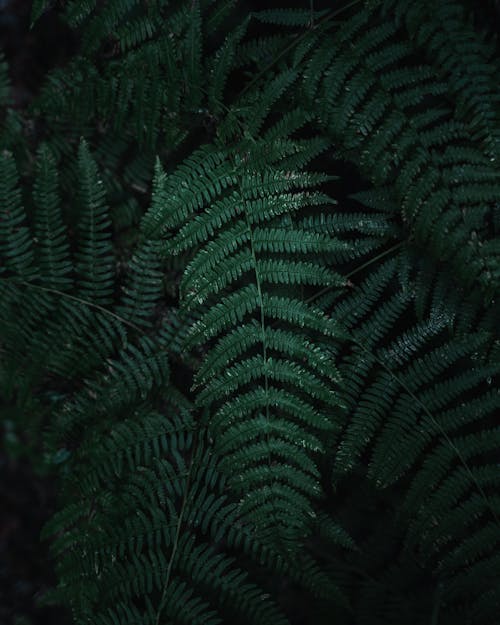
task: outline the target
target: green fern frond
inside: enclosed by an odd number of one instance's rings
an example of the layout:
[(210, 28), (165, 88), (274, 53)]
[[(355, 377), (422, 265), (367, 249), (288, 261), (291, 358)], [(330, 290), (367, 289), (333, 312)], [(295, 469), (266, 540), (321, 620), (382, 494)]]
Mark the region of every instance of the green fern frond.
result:
[(474, 132), (473, 136), (483, 142), (493, 161), (497, 160), (499, 148), (497, 98), (495, 91), (495, 67), (490, 61), (492, 57), (492, 46), (478, 37), (466, 15), (463, 4), (454, 0), (448, 0), (437, 7), (429, 2), (422, 2), (418, 6), (398, 1), (395, 6), (393, 0), (381, 3), (385, 12), (393, 15), (395, 20), (403, 23), (411, 37), (432, 62), (437, 62), (438, 69), (447, 79), (457, 101), (457, 114), (470, 125)]
[(120, 42), (121, 51), (124, 52), (134, 48), (139, 45), (153, 38), (153, 37), (157, 32), (159, 24), (148, 16), (142, 16), (128, 21), (116, 31), (116, 35)]
[(83, 0), (83, 2), (76, 0), (69, 0), (66, 5), (65, 10), (65, 14), (69, 24), (73, 27), (76, 27), (82, 23), (90, 14), (94, 9), (96, 5), (96, 0)]
[[(472, 428), (487, 429), (500, 406), (498, 393), (487, 387), (498, 374), (498, 363), (486, 361), (485, 348), (491, 337), (486, 333), (469, 333), (462, 337), (450, 334), (449, 317), (443, 313), (400, 333), (396, 340), (384, 346), (384, 333), (377, 334), (362, 323), (353, 324), (353, 339), (356, 345), (353, 353), (340, 364), (350, 416), (339, 439), (334, 465), (334, 481), (339, 481), (341, 473), (367, 465), (367, 476), (381, 488), (389, 488), (396, 482), (408, 485), (403, 511), (410, 520), (406, 539), (409, 549), (419, 546), (419, 553), (427, 555), (431, 566), (450, 579), (450, 592), (454, 602), (465, 587), (458, 571), (464, 566), (471, 566), (464, 554), (494, 554), (495, 545), (490, 539), (499, 522), (495, 502), (489, 494), (495, 483), (492, 453), (498, 444), (495, 435), (468, 434)], [(463, 501), (473, 498), (477, 512), (474, 527), (464, 536), (463, 528), (469, 513)], [(492, 589), (494, 575), (490, 572), (485, 588)], [(396, 313), (393, 323), (407, 310), (407, 304)], [(455, 548), (456, 541), (461, 541), (462, 547)]]
[(163, 274), (160, 270), (160, 250), (156, 241), (147, 240), (139, 246), (134, 256), (130, 259), (127, 275), (127, 282), (123, 287), (122, 301), (117, 310), (119, 315), (133, 324), (138, 325), (150, 326), (154, 310), (158, 303), (163, 290), (162, 285)]
[(31, 13), (31, 27), (33, 27), (35, 23), (51, 6), (50, 0), (34, 0), (32, 4)]
[(10, 103), (10, 95), (11, 87), (9, 78), (8, 73), (8, 64), (3, 53), (1, 53), (0, 56), (0, 105), (2, 108), (6, 106)]
[[(473, 230), (472, 224), (465, 228), (463, 216), (475, 205), (478, 191), (483, 197), (478, 221), (480, 229), (494, 201), (484, 180), (490, 164), (483, 158), (481, 167), (462, 160), (462, 153), (453, 151), (452, 145), (459, 144), (470, 149), (470, 134), (464, 123), (441, 120), (443, 106), (438, 104), (440, 96), (447, 92), (447, 85), (438, 79), (430, 68), (413, 69), (411, 58), (412, 46), (397, 41), (398, 30), (388, 20), (367, 30), (360, 30), (370, 17), (370, 13), (363, 11), (349, 21), (345, 29), (328, 40), (324, 55), (321, 48), (315, 53), (321, 65), (329, 54), (330, 63), (316, 68), (314, 56), (305, 75), (304, 90), (310, 103), (319, 97), (324, 104), (321, 115), (327, 128), (344, 144), (348, 154), (362, 152), (361, 165), (376, 184), (385, 184), (394, 181), (403, 216), (410, 226), (420, 244), (424, 244), (437, 258), (451, 262), (470, 283), (479, 279), (485, 287), (492, 284), (498, 261), (496, 254), (484, 258), (482, 248), (470, 240)], [(438, 155), (449, 145), (449, 156), (478, 185), (473, 196), (462, 186), (461, 179), (448, 174), (449, 165), (444, 165)], [(413, 108), (421, 103), (424, 97), (430, 101), (436, 100), (436, 114), (413, 114)], [(475, 153), (474, 162), (481, 161), (480, 151)], [(351, 32), (351, 38), (347, 40), (345, 32)], [(356, 53), (352, 54), (353, 36)]]
[(1, 272), (5, 274), (8, 271), (12, 272), (17, 279), (28, 280), (37, 274), (34, 265), (34, 253), (31, 235), (22, 203), (21, 192), (19, 188), (19, 180), (16, 166), (13, 155), (3, 152), (0, 156), (0, 193), (2, 210), (0, 224), (0, 250), (2, 261)]
[(188, 107), (194, 109), (200, 105), (202, 98), (202, 94), (199, 87), (201, 83), (201, 72), (202, 38), (201, 34), (202, 24), (202, 20), (199, 2), (198, 0), (193, 0), (190, 5), (189, 10), (189, 16), (187, 20), (187, 30), (184, 43), (186, 50), (185, 83), (188, 94), (187, 101)]
[(234, 67), (234, 62), (238, 47), (248, 28), (249, 19), (246, 19), (243, 23), (233, 30), (213, 56), (207, 61), (208, 71), (211, 77), (208, 89), (208, 104), (211, 110), (215, 115), (219, 114), (223, 111), (224, 91), (230, 72)]
[(314, 22), (328, 13), (328, 10), (319, 11), (315, 11), (304, 9), (269, 9), (267, 10), (263, 10), (253, 13), (254, 17), (259, 21), (266, 23), (289, 27), (308, 26), (312, 25)]
[(81, 213), (82, 217), (79, 224), (79, 246), (76, 255), (76, 267), (79, 278), (79, 292), (82, 297), (100, 305), (105, 305), (110, 302), (113, 292), (114, 271), (113, 252), (110, 229), (111, 224), (105, 202), (105, 191), (103, 183), (98, 174), (97, 167), (90, 153), (86, 143), (82, 142), (79, 149), (78, 156), (79, 191), (78, 200), (81, 207)]
[[(59, 592), (77, 599), (77, 620), (83, 619), (91, 607), (98, 622), (113, 623), (122, 618), (136, 618), (133, 622), (156, 623), (166, 618), (176, 623), (223, 623), (222, 616), (229, 610), (248, 623), (288, 623), (286, 619), (244, 571), (235, 566), (234, 558), (210, 545), (210, 538), (235, 527), (234, 506), (222, 493), (223, 482), (209, 448), (205, 448), (201, 437), (188, 413), (166, 417), (161, 414), (144, 411), (132, 416), (128, 422), (120, 423), (104, 438), (91, 436), (80, 452), (80, 461), (74, 462), (74, 470), (86, 473), (82, 482), (74, 475), (69, 478), (70, 483), (79, 483), (80, 498), (92, 509), (93, 523), (81, 515), (75, 519), (71, 507), (60, 513), (45, 530), (45, 536), (57, 532), (54, 546), (62, 570), (74, 568), (73, 554), (83, 548), (88, 555), (79, 565), (79, 572), (67, 586), (61, 586)], [(71, 523), (88, 523), (85, 535), (72, 533)], [(112, 493), (119, 483), (121, 492), (119, 501)], [(159, 491), (156, 485), (159, 478), (164, 485)], [(231, 540), (235, 545), (238, 541), (234, 535)], [(161, 449), (164, 457), (158, 458)]]
[(259, 102), (259, 106), (253, 108), (250, 114), (245, 120), (245, 131), (250, 137), (254, 137), (259, 133), (266, 118), (269, 114), (271, 108), (284, 94), (298, 78), (297, 72), (293, 70), (288, 70), (279, 74), (266, 85), (262, 92), (253, 96), (258, 98)]
[[(468, 1), (344, 0), (328, 12), (308, 2), (295, 9), (270, 4), (258, 12), (234, 0), (130, 0), (45, 2), (32, 2), (33, 35), (22, 59), (8, 43), (13, 86), (4, 57), (0, 57), (0, 412), (5, 449), (58, 478), (58, 511), (46, 528), (60, 581), (47, 600), (68, 606), (77, 625), (331, 624), (384, 625), (492, 625), (500, 612), (498, 462), (500, 267), (498, 64), (492, 0), (480, 7)], [(56, 59), (36, 62), (34, 75), (25, 81), (18, 71), (53, 25), (62, 38)]]
[(37, 174), (33, 191), (33, 198), (36, 208), (34, 230), (37, 243), (36, 250), (37, 262), (40, 269), (40, 278), (47, 287), (65, 291), (72, 288), (72, 278), (73, 266), (69, 251), (69, 244), (65, 225), (62, 220), (58, 186), (58, 179), (56, 165), (50, 151), (45, 145), (38, 150), (37, 161)]
[[(301, 418), (313, 417), (308, 425), (318, 427), (312, 406), (318, 400), (332, 410), (338, 401), (329, 386), (339, 375), (327, 365), (332, 356), (307, 338), (310, 332), (336, 337), (337, 327), (318, 311), (297, 299), (277, 295), (281, 284), (342, 286), (345, 280), (314, 261), (291, 261), (283, 253), (291, 234), (297, 239), (302, 232), (279, 228), (274, 217), (326, 202), (326, 197), (300, 190), (324, 181), (326, 177), (302, 172), (262, 171), (248, 170), (245, 162), (238, 166), (218, 156), (198, 165), (198, 155), (193, 162), (210, 186), (196, 185), (196, 198), (178, 208), (178, 198), (184, 184), (183, 172), (172, 174), (168, 196), (168, 178), (157, 169), (153, 205), (145, 219), (155, 216), (156, 223), (177, 225), (178, 233), (167, 239), (169, 248), (177, 253), (200, 241), (192, 261), (187, 265), (180, 289), (183, 305), (189, 310), (203, 306), (200, 318), (193, 325), (186, 345), (204, 344), (213, 337), (219, 340), (208, 353), (197, 378), (198, 392), (197, 405), (218, 407), (227, 398), (223, 413), (218, 414), (214, 437), (218, 448), (235, 435), (232, 425), (255, 414), (252, 408), (244, 415), (238, 413), (240, 396), (252, 387), (262, 393), (260, 403), (253, 405), (262, 412), (267, 425), (262, 437), (255, 432), (239, 430), (239, 446), (250, 450), (245, 463), (236, 460), (237, 450), (226, 456), (224, 466), (236, 461), (242, 470), (239, 476), (230, 476), (236, 490), (253, 484), (252, 493), (241, 505), (259, 526), (269, 514), (285, 536), (293, 536), (307, 521), (307, 496), (319, 491), (314, 463), (302, 449), (302, 435), (283, 440), (273, 428), (282, 420), (281, 414), (291, 416), (289, 400), (311, 406)], [(269, 220), (272, 235), (286, 243), (272, 249), (265, 243)], [(303, 252), (307, 257), (320, 242), (321, 237), (311, 237)], [(275, 394), (275, 402), (269, 403), (270, 394), (283, 386), (293, 391), (288, 395)], [(221, 184), (212, 184), (230, 174), (232, 191)], [(268, 468), (257, 467), (261, 457), (268, 459)], [(226, 226), (235, 215), (240, 219), (235, 225)], [(270, 322), (279, 322), (284, 327), (273, 329)], [(272, 162), (276, 158), (272, 152), (266, 158)], [(227, 425), (221, 421), (221, 414), (226, 414)], [(295, 519), (289, 516), (294, 508)]]

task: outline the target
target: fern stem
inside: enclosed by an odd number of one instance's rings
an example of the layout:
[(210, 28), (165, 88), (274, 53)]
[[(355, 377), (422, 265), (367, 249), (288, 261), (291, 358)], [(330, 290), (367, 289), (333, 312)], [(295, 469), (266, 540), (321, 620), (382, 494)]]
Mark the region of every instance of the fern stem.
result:
[[(257, 265), (257, 260), (253, 238), (253, 234), (248, 215), (245, 210), (245, 215), (249, 234), (249, 238), (251, 253), (253, 261), (257, 289), (260, 309), (261, 334), (262, 340), (262, 347), (264, 366), (264, 386), (266, 398), (266, 420), (269, 427), (270, 419), (268, 393), (269, 386), (267, 368), (267, 345), (264, 308), (261, 281)], [(268, 448), (269, 446), (269, 428), (268, 426), (267, 437)], [(270, 468), (271, 463), (270, 454), (268, 457), (268, 464)]]
[[(269, 383), (267, 366), (268, 362), (267, 351), (267, 344), (265, 318), (264, 304), (263, 300), (261, 279), (258, 269), (252, 229), (248, 214), (245, 209), (245, 216), (248, 229), (250, 246), (253, 262), (260, 309), (261, 334), (262, 340), (262, 355), (264, 363), (264, 387), (266, 400), (265, 413), (267, 425), (266, 440), (268, 452), (268, 465), (269, 477), (272, 477), (272, 465), (270, 447), (270, 419), (269, 396)], [(279, 522), (275, 515), (275, 508), (273, 504), (273, 515), (275, 518), (274, 528), (279, 527)], [(278, 540), (281, 544), (281, 532), (278, 531)]]
[[(295, 39), (278, 54), (274, 58), (270, 63), (259, 72), (255, 76), (241, 91), (238, 95), (237, 99), (242, 97), (259, 79), (273, 67), (275, 66), (277, 62), (304, 39), (309, 34), (310, 30), (307, 30), (301, 34), (296, 36)], [(336, 17), (362, 1), (363, 0), (353, 0), (343, 7), (329, 13), (322, 18), (314, 25), (314, 29), (332, 20)]]
[(196, 439), (195, 439), (191, 456), (189, 468), (187, 475), (185, 491), (178, 518), (175, 535), (174, 542), (172, 546), (172, 550), (168, 564), (165, 581), (162, 592), (155, 619), (155, 625), (159, 625), (162, 612), (165, 606), (166, 599), (166, 595), (172, 572), (174, 560), (175, 558), (179, 543), (183, 521), (188, 500), (191, 481), (192, 470), (194, 462), (196, 447)]
[(372, 258), (350, 272), (345, 275), (345, 278), (349, 278), (363, 270), (367, 267), (388, 255), (394, 251), (404, 246), (408, 242), (404, 241), (401, 241), (396, 244)]
[(98, 310), (118, 320), (122, 323), (143, 334), (143, 330), (136, 325), (117, 314), (99, 305), (86, 300), (53, 288), (45, 287), (28, 282), (19, 280), (6, 279), (4, 280), (15, 284), (19, 284), (34, 289), (59, 295), (60, 297), (72, 300), (84, 305)]
[(438, 583), (434, 595), (433, 602), (433, 606), (430, 625), (438, 625), (440, 607), (442, 591), (442, 587), (441, 583)]
[[(495, 522), (500, 526), (500, 521), (496, 513), (490, 503), (485, 491), (476, 479), (470, 467), (460, 451), (448, 435), (446, 431), (434, 417), (425, 405), (389, 367), (358, 339), (354, 338), (347, 328), (345, 328), (346, 333), (351, 336), (351, 340), (358, 345), (392, 376), (410, 396), (423, 410), (429, 419), (439, 430), (450, 447), (454, 451), (483, 499)], [(366, 262), (349, 273), (344, 277), (349, 278), (384, 257), (403, 246), (405, 242), (402, 240), (388, 249)], [(330, 286), (323, 289), (306, 300), (304, 302), (309, 303), (332, 289)], [(353, 288), (358, 288), (355, 284)]]
[[(401, 241), (367, 261), (344, 276), (347, 279), (358, 273), (363, 270), (367, 267), (377, 262), (394, 251), (402, 247), (406, 243), (405, 241)], [(334, 288), (338, 288), (335, 286), (327, 286), (310, 297), (304, 301), (305, 303), (309, 303), (313, 301), (317, 298), (325, 294)]]
[(351, 340), (359, 346), (393, 377), (413, 400), (423, 411), (430, 421), (441, 433), (445, 441), (455, 453), (483, 500), (487, 508), (490, 512), (495, 523), (500, 526), (500, 520), (481, 485), (476, 479), (469, 465), (459, 449), (452, 440), (446, 431), (432, 414), (426, 406), (410, 388), (398, 377), (396, 373), (392, 370), (372, 351), (362, 342), (354, 337), (346, 327), (345, 332), (351, 336)]

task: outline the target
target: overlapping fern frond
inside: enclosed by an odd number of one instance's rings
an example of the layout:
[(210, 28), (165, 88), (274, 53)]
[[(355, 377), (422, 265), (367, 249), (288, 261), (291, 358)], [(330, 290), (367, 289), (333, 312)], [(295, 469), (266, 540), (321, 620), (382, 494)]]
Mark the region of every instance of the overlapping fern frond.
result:
[(34, 2), (32, 20), (54, 11), (74, 30), (78, 52), (52, 70), (26, 110), (15, 110), (6, 64), (0, 58), (0, 97), (4, 126), (0, 134), (0, 395), (9, 419), (34, 412), (45, 433), (45, 465), (58, 471), (62, 486), (60, 510), (47, 527), (60, 578), (52, 599), (69, 605), (77, 624), (307, 623), (491, 625), (500, 613), (498, 458), (500, 280), (497, 43), (479, 33), (465, 1), (347, 0), (328, 10), (268, 8), (247, 14), (247, 6), (232, 0), (69, 2)]
[[(75, 621), (103, 624), (128, 623), (222, 623), (231, 618), (243, 623), (290, 623), (265, 589), (260, 587), (245, 568), (258, 572), (265, 564), (266, 570), (309, 587), (311, 593), (324, 598), (335, 595), (342, 599), (332, 579), (320, 569), (311, 558), (302, 557), (303, 569), (297, 570), (278, 553), (260, 542), (241, 519), (238, 503), (228, 496), (226, 480), (219, 470), (217, 458), (206, 434), (192, 418), (192, 406), (165, 381), (164, 390), (170, 397), (160, 412), (154, 408), (150, 397), (139, 404), (128, 396), (126, 413), (111, 426), (88, 429), (78, 452), (68, 465), (64, 487), (78, 498), (78, 505), (71, 504), (59, 512), (44, 530), (45, 537), (54, 535), (54, 552), (58, 559), (58, 572), (63, 583), (52, 593), (51, 601), (60, 599), (73, 605)], [(95, 400), (108, 401), (113, 385), (106, 382), (93, 390)]]
[(233, 488), (243, 496), (242, 509), (260, 529), (290, 543), (306, 530), (312, 510), (308, 499), (320, 495), (319, 474), (313, 457), (323, 449), (317, 433), (335, 427), (340, 408), (335, 389), (339, 382), (334, 360), (335, 340), (340, 337), (337, 326), (317, 308), (302, 302), (303, 289), (344, 285), (343, 279), (319, 260), (318, 255), (345, 251), (345, 244), (327, 236), (308, 232), (293, 223), (298, 212), (314, 211), (329, 204), (329, 197), (314, 188), (328, 179), (324, 175), (285, 168), (290, 155), (298, 162), (307, 162), (316, 154), (317, 142), (296, 142), (280, 135), (281, 127), (269, 129), (263, 140), (251, 141), (234, 152), (205, 148), (169, 176), (157, 165), (152, 207), (144, 220), (146, 234), (165, 235), (164, 248), (168, 254), (194, 249), (180, 282), (181, 306), (199, 316), (189, 330), (186, 346), (203, 346), (204, 357), (195, 377), (198, 407), (210, 407), (209, 427)]
[(354, 160), (376, 185), (392, 184), (410, 236), (439, 262), (449, 262), (469, 287), (476, 282), (482, 284), (491, 297), (498, 283), (498, 242), (489, 235), (488, 225), (496, 210), (498, 171), (490, 156), (471, 140), (471, 133), (462, 113), (456, 114), (444, 97), (450, 91), (449, 82), (457, 77), (452, 68), (441, 76), (433, 66), (415, 63), (415, 51), (410, 42), (402, 38), (397, 27), (388, 20), (380, 20), (376, 11), (363, 10), (344, 22), (342, 29), (324, 39), (312, 52), (304, 70), (304, 93), (309, 107), (319, 101), (319, 114), (322, 124), (341, 145), (346, 158)]
[(389, 0), (381, 3), (383, 14), (404, 25), (408, 33), (419, 49), (446, 79), (448, 84), (453, 90), (453, 95), (456, 100), (456, 112), (473, 130), (473, 138), (482, 142), (490, 159), (498, 165), (499, 144), (498, 129), (498, 109), (497, 102), (494, 51), (494, 46), (477, 35), (464, 5), (456, 0), (447, 0), (436, 5), (426, 1), (416, 4)]
[[(224, 494), (224, 485), (205, 437), (197, 430), (188, 412), (166, 416), (145, 405), (136, 407), (108, 431), (95, 431), (84, 442), (79, 459), (72, 463), (72, 474), (66, 486), (78, 493), (79, 509), (66, 508), (54, 518), (46, 533), (57, 533), (54, 545), (55, 554), (59, 556), (59, 573), (65, 581), (58, 591), (66, 602), (72, 596), (76, 621), (82, 622), (90, 617), (93, 623), (156, 623), (166, 621), (181, 623), (222, 623), (225, 615), (231, 614), (244, 623), (287, 623), (286, 619), (259, 588), (235, 562), (228, 549), (222, 550), (215, 545), (224, 537), (232, 535), (234, 544), (243, 539), (238, 534), (235, 507)], [(108, 398), (108, 387), (105, 383), (96, 393), (96, 399)]]
[[(147, 323), (161, 293), (160, 257), (151, 257), (151, 244), (140, 246), (122, 288), (117, 282), (108, 209), (103, 194), (103, 186), (87, 146), (82, 142), (76, 162), (80, 186), (71, 201), (79, 207), (81, 217), (75, 230), (76, 239), (69, 236), (69, 229), (63, 215), (55, 161), (48, 147), (43, 145), (38, 153), (32, 202), (28, 206), (34, 217), (30, 220), (21, 200), (14, 158), (6, 152), (2, 157), (2, 211), (0, 242), (2, 258), (1, 290), (2, 346), (18, 376), (13, 388), (4, 390), (8, 397), (13, 393), (22, 396), (30, 387), (54, 375), (70, 380), (91, 371), (126, 345), (130, 334), (136, 337), (140, 325)], [(139, 285), (137, 276), (147, 272), (148, 280)]]
[[(418, 303), (420, 275), (414, 266), (408, 274), (408, 253), (412, 259), (413, 252), (399, 247), (375, 267), (361, 270), (366, 274), (352, 294), (344, 297), (323, 296), (321, 300), (333, 317), (341, 320), (354, 345), (339, 363), (347, 415), (343, 431), (334, 442), (332, 458), (333, 482), (337, 490), (352, 475), (363, 475), (379, 489), (398, 488), (401, 494), (398, 529), (406, 555), (411, 554), (422, 569), (428, 568), (439, 587), (439, 601), (450, 616), (457, 604), (471, 617), (487, 623), (498, 609), (497, 578), (497, 559), (499, 528), (496, 461), (499, 441), (495, 422), (500, 406), (498, 387), (499, 360), (490, 347), (495, 338), (495, 329), (486, 318), (467, 317), (455, 324), (456, 300), (441, 289), (446, 276), (439, 276), (436, 288), (439, 299), (433, 298), (424, 306)], [(481, 588), (469, 584), (479, 569), (481, 573)]]

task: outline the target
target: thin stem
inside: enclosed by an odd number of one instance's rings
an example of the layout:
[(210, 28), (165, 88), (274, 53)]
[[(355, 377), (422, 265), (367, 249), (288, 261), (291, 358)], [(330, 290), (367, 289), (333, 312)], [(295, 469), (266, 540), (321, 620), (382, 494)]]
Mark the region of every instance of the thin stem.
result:
[(455, 453), (461, 464), (469, 475), (472, 482), (476, 487), (478, 492), (483, 499), (495, 522), (500, 525), (500, 521), (485, 492), (481, 485), (476, 479), (469, 465), (459, 449), (452, 440), (446, 431), (432, 414), (426, 406), (412, 390), (398, 377), (396, 373), (392, 370), (370, 349), (365, 346), (363, 342), (353, 337), (349, 330), (345, 329), (346, 333), (351, 334), (351, 340), (358, 345), (378, 363), (383, 368), (392, 376), (412, 399), (416, 405), (420, 406), (430, 421), (440, 432), (446, 442)]
[(434, 594), (433, 603), (433, 608), (432, 612), (430, 625), (438, 625), (440, 607), (442, 591), (442, 587), (441, 583), (438, 583)]
[(402, 247), (407, 241), (401, 241), (369, 260), (345, 275), (347, 279), (358, 273), (367, 267), (388, 255), (394, 251)]
[(310, 8), (310, 24), (313, 29), (315, 25), (314, 22), (314, 0), (309, 0)]
[[(247, 214), (245, 212), (249, 235), (249, 239), (255, 274), (256, 283), (258, 294), (260, 310), (261, 333), (264, 370), (264, 386), (266, 398), (266, 419), (269, 426), (270, 420), (268, 393), (269, 383), (267, 369), (267, 343), (265, 323), (265, 316), (262, 289), (260, 276), (257, 265), (257, 259), (253, 239), (253, 235), (250, 221)], [(269, 444), (269, 427), (268, 428), (267, 436), (268, 446)], [(269, 453), (268, 460), (270, 465), (271, 461)]]
[(70, 299), (70, 300), (75, 301), (88, 307), (96, 309), (118, 320), (122, 323), (143, 334), (143, 330), (131, 322), (104, 307), (89, 301), (56, 289), (33, 284), (33, 283), (21, 280), (4, 279), (4, 280), (15, 284), (19, 284), (27, 287), (33, 289), (56, 294), (62, 298)]
[[(240, 98), (267, 72), (285, 55), (303, 40), (311, 31), (307, 30), (298, 36), (287, 46), (266, 66), (259, 72), (255, 76), (241, 91), (237, 97)], [(343, 7), (329, 13), (320, 19), (314, 27), (315, 29), (324, 24), (331, 21), (336, 17), (363, 0), (353, 0)]]
[[(347, 279), (360, 272), (372, 264), (376, 262), (400, 248), (407, 242), (401, 241), (367, 261), (344, 276)], [(330, 285), (319, 291), (304, 301), (305, 303), (309, 303), (320, 297), (328, 292), (334, 288), (338, 287)]]
[(167, 592), (172, 572), (174, 562), (180, 539), (181, 530), (188, 500), (195, 453), (196, 442), (193, 446), (193, 452), (191, 456), (189, 470), (187, 475), (185, 491), (182, 503), (177, 522), (175, 536), (170, 557), (167, 568), (166, 577), (155, 620), (155, 625), (159, 625), (162, 612), (165, 606)]
[[(270, 421), (269, 390), (267, 342), (265, 320), (265, 313), (262, 290), (261, 279), (258, 268), (257, 261), (257, 257), (253, 240), (253, 235), (251, 223), (245, 210), (246, 221), (249, 232), (249, 238), (251, 253), (253, 261), (257, 289), (260, 308), (261, 336), (262, 344), (262, 355), (264, 367), (264, 387), (266, 400), (265, 413), (267, 425), (266, 440), (268, 453), (267, 455), (269, 479), (272, 477), (272, 463), (270, 447)], [(279, 517), (276, 516), (276, 510), (273, 499), (273, 513), (275, 528), (279, 526)], [(278, 541), (281, 542), (281, 531), (278, 531)]]
[[(500, 521), (495, 511), (491, 505), (485, 491), (475, 477), (472, 471), (460, 450), (452, 440), (446, 431), (416, 394), (412, 392), (406, 384), (381, 360), (377, 356), (373, 351), (366, 347), (363, 342), (355, 338), (349, 330), (345, 327), (345, 332), (350, 336), (352, 341), (357, 344), (393, 377), (423, 411), (427, 417), (440, 432), (446, 442), (454, 452), (470, 477), (478, 492), (483, 499), (493, 518), (498, 525)], [(352, 276), (396, 250), (403, 246), (405, 242), (401, 241), (363, 264), (344, 276), (348, 278)], [(332, 289), (333, 287), (329, 286), (304, 301), (308, 303)], [(355, 284), (354, 288), (359, 288)], [(338, 318), (337, 321), (341, 322)]]

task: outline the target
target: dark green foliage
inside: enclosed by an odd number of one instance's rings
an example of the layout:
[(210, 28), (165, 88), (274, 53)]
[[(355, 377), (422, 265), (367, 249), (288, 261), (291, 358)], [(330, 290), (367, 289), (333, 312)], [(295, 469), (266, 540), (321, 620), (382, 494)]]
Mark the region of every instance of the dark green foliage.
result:
[[(217, 339), (212, 348), (203, 347), (206, 353), (194, 380), (199, 391), (195, 404), (211, 411), (209, 422), (216, 448), (222, 451), (232, 487), (246, 498), (241, 508), (279, 541), (297, 543), (297, 533), (303, 534), (312, 510), (306, 498), (320, 495), (319, 472), (309, 455), (323, 450), (317, 432), (335, 427), (339, 405), (335, 390), (339, 378), (331, 359), (334, 339), (342, 336), (336, 325), (318, 309), (301, 301), (298, 286), (343, 286), (342, 278), (311, 256), (321, 250), (335, 249), (336, 240), (315, 236), (282, 221), (283, 215), (327, 204), (330, 198), (308, 188), (323, 181), (326, 177), (282, 168), (288, 150), (308, 161), (316, 149), (315, 141), (296, 144), (272, 128), (261, 143), (250, 144), (244, 161), (236, 154), (203, 150), (189, 161), (190, 166), (166, 177), (158, 164), (153, 193), (158, 199), (145, 216), (146, 232), (168, 233), (168, 226), (179, 232), (166, 240), (166, 253), (179, 253), (192, 248), (196, 250), (185, 270), (180, 285), (180, 307), (200, 313), (188, 333), (186, 345), (192, 347)], [(329, 348), (322, 346), (327, 336), (332, 342)], [(234, 466), (241, 467), (238, 476), (232, 475)]]
[(333, 10), (273, 7), (252, 14), (243, 3), (221, 0), (166, 3), (113, 0), (106, 2), (33, 3), (33, 31), (42, 15), (58, 14), (78, 37), (77, 53), (50, 72), (27, 108), (13, 110), (7, 63), (0, 63), (0, 102), (5, 123), (0, 136), (0, 395), (10, 431), (32, 426), (43, 440), (43, 466), (59, 475), (60, 509), (43, 532), (52, 545), (59, 583), (44, 599), (69, 605), (76, 623), (101, 625), (254, 623), (492, 625), (500, 614), (499, 382), (500, 209), (498, 51), (490, 32), (479, 32), (466, 2), (345, 1)]

